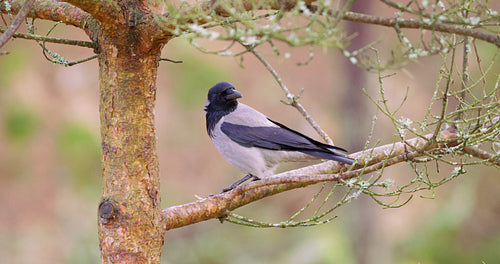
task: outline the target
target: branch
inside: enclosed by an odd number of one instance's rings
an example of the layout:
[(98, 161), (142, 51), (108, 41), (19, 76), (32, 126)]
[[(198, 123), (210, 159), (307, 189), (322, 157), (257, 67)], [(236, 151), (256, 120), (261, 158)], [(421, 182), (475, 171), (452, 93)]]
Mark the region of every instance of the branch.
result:
[(34, 0), (26, 0), (22, 7), (20, 9), (14, 20), (13, 20), (11, 24), (0, 37), (0, 48), (2, 48), (8, 40), (12, 37), (19, 27), (23, 22), (29, 11), (31, 7), (34, 2)]
[[(118, 3), (116, 3), (120, 1), (104, 0), (62, 0), (74, 6), (83, 10), (91, 15), (95, 19), (100, 22), (111, 25), (116, 23), (117, 20), (124, 20), (123, 11)], [(132, 1), (131, 3), (136, 1)]]
[[(232, 2), (231, 4), (235, 3), (239, 3), (240, 5), (239, 7), (244, 9), (241, 11), (260, 10), (268, 9), (275, 10), (288, 10), (292, 9), (297, 5), (298, 1), (294, 0), (265, 1), (245, 0), (240, 1), (242, 2)], [(211, 9), (213, 8), (218, 15), (225, 16), (230, 16), (230, 12), (228, 12), (228, 8), (227, 1), (220, 1), (221, 3), (220, 5), (218, 1), (212, 1), (207, 5), (209, 6), (205, 5), (205, 9), (207, 7)], [(302, 0), (305, 5), (309, 5), (317, 0)], [(230, 6), (234, 8), (236, 6)]]
[[(442, 32), (458, 34), (459, 35), (468, 36), (488, 42), (500, 47), (500, 35), (494, 35), (461, 26), (451, 25), (439, 22), (427, 23), (421, 21), (393, 18), (384, 18), (376, 16), (351, 12), (345, 12), (342, 17), (345, 20), (369, 24), (380, 25), (390, 27), (408, 28), (421, 29), (419, 28)], [(319, 8), (315, 6), (308, 6), (313, 11)], [(329, 14), (335, 14), (330, 9)]]
[(328, 135), (316, 122), (309, 114), (299, 101), (300, 95), (296, 96), (291, 93), (273, 67), (253, 48), (247, 46), (240, 42), (243, 46), (249, 50), (265, 67), (268, 70), (278, 83), (281, 88), (284, 92), (289, 101), (286, 103), (297, 109), (304, 117), (316, 132), (329, 144), (333, 145), (333, 141)]
[(500, 159), (497, 153), (497, 155), (487, 152), (477, 147), (473, 146), (467, 146), (464, 148), (464, 152), (470, 155), (480, 159), (489, 161), (490, 162), (495, 165), (500, 166)]
[[(440, 133), (440, 142), (434, 142), (428, 143), (433, 134), (425, 135), (426, 140), (419, 137), (403, 142), (399, 142), (377, 147), (369, 151), (363, 151), (350, 155), (359, 162), (352, 171), (346, 171), (345, 165), (330, 161), (282, 173), (243, 185), (241, 185), (229, 192), (211, 196), (192, 203), (170, 207), (163, 210), (165, 230), (176, 228), (214, 218), (224, 217), (230, 211), (262, 198), (293, 189), (305, 187), (312, 184), (328, 181), (338, 181), (360, 176), (400, 162), (412, 160), (418, 157), (427, 155), (428, 151), (448, 148), (458, 145), (457, 131), (445, 130)], [(414, 151), (407, 151), (408, 147)]]
[[(72, 25), (79, 28), (84, 29), (88, 26), (89, 21), (93, 18), (86, 12), (74, 6), (67, 3), (57, 1), (47, 0), (36, 0), (34, 4), (29, 11), (27, 17), (49, 20), (57, 22), (61, 21), (68, 25)], [(23, 2), (22, 0), (9, 0), (5, 2), (8, 2), (11, 7), (11, 13), (16, 14), (18, 13), (22, 6)], [(0, 5), (0, 11), (3, 13), (7, 13), (4, 5)]]
[[(90, 48), (96, 48), (96, 44), (92, 42), (88, 41), (75, 40), (63, 39), (54, 37), (42, 36), (34, 34), (28, 33), (16, 33), (11, 37), (16, 38), (30, 39), (34, 40), (47, 42), (51, 43), (62, 44), (71, 45)], [(0, 27), (0, 32), (2, 32), (6, 31), (6, 28), (2, 27)]]
[[(289, 10), (295, 7), (298, 1), (294, 0), (264, 1), (247, 0), (235, 1), (221, 1), (213, 0), (209, 1), (201, 2), (191, 6), (185, 10), (179, 10), (180, 15), (176, 16), (171, 16), (176, 19), (179, 24), (205, 24), (212, 21), (205, 15), (199, 15), (201, 14), (205, 14), (213, 12), (222, 17), (230, 17), (232, 12), (243, 12), (253, 10)], [(169, 15), (169, 19), (162, 19), (163, 28), (168, 29), (172, 29), (172, 25)], [(317, 0), (304, 0), (305, 4), (309, 5)], [(231, 9), (231, 12), (227, 11)]]
[[(441, 22), (431, 21), (433, 22), (426, 22), (418, 20), (394, 18), (385, 18), (371, 15), (352, 12), (340, 12), (329, 9), (325, 11), (327, 16), (340, 17), (344, 20), (355, 22), (378, 25), (389, 27), (424, 29), (441, 32), (457, 34), (471, 37), (488, 42), (500, 47), (500, 35), (489, 34), (476, 29), (468, 28), (474, 26), (470, 25), (453, 25)], [(206, 13), (213, 10), (219, 15), (225, 17), (230, 16), (230, 12), (226, 11), (231, 8), (237, 11), (264, 10), (289, 10), (295, 7), (297, 2), (293, 0), (271, 1), (260, 1), (244, 0), (242, 1), (232, 1), (233, 5), (229, 6), (228, 2), (223, 2), (219, 4), (217, 1), (204, 2), (191, 8), (183, 13), (182, 17), (187, 18), (184, 20), (179, 20), (180, 23), (189, 23), (204, 24), (210, 22), (205, 15), (201, 16), (196, 16), (199, 12)], [(310, 11), (314, 13), (321, 11), (321, 7), (314, 5), (310, 5), (316, 0), (304, 1)], [(172, 27), (169, 23), (167, 29)]]

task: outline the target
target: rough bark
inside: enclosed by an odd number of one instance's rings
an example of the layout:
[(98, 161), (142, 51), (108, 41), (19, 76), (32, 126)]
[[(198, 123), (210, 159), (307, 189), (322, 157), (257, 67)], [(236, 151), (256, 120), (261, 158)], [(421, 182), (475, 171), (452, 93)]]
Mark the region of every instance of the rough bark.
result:
[(163, 230), (159, 227), (162, 220), (160, 207), (158, 161), (156, 150), (156, 140), (153, 111), (156, 93), (155, 81), (159, 58), (159, 51), (139, 56), (125, 46), (120, 48), (113, 45), (103, 45), (99, 56), (101, 97), (100, 105), (103, 170), (102, 174), (104, 183), (101, 203), (99, 207), (99, 234), (103, 263), (132, 263), (159, 262), (161, 247), (163, 243)]
[(100, 88), (100, 110), (103, 170), (102, 174), (104, 183), (98, 221), (102, 263), (159, 263), (164, 233), (160, 203), (159, 188), (159, 168), (156, 147), (156, 133), (154, 121), (154, 110), (156, 95), (156, 79), (161, 50), (167, 39), (160, 34), (161, 30), (152, 23), (138, 23), (148, 15), (137, 6), (127, 4), (126, 12), (114, 16), (121, 19), (114, 24), (101, 26), (102, 31), (96, 35), (99, 44)]

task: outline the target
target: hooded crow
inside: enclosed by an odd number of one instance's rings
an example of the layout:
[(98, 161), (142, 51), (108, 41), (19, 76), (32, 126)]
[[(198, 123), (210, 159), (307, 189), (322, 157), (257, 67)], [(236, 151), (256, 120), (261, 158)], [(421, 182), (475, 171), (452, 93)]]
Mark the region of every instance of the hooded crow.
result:
[(311, 138), (270, 119), (258, 111), (236, 100), (242, 96), (230, 82), (219, 82), (209, 90), (204, 110), (206, 114), (206, 126), (208, 134), (217, 149), (230, 164), (248, 175), (222, 190), (226, 192), (249, 179), (257, 180), (263, 177), (273, 175), (278, 164), (284, 162), (303, 161), (315, 159), (327, 159), (353, 165), (353, 160), (343, 153), (344, 149), (319, 142)]

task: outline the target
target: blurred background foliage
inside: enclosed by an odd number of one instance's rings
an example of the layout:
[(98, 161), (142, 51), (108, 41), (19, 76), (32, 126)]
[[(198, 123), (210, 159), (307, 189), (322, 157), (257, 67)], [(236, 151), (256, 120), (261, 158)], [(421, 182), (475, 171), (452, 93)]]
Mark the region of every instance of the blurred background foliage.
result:
[[(99, 259), (96, 213), (101, 191), (100, 162), (98, 71), (96, 60), (73, 67), (56, 66), (45, 61), (38, 46), (29, 40), (12, 40), (6, 47), (10, 55), (0, 57), (0, 199), (0, 263), (97, 263)], [(500, 178), (495, 167), (468, 167), (466, 174), (438, 189), (435, 194), (427, 193), (398, 209), (383, 209), (371, 200), (362, 197), (336, 211), (337, 218), (331, 223), (310, 228), (264, 229), (249, 228), (213, 220), (167, 232), (163, 256), (163, 263), (360, 263), (360, 255), (369, 255), (373, 263), (455, 263), (500, 263)], [(204, 196), (216, 193), (242, 175), (224, 161), (211, 144), (205, 130), (203, 107), (208, 89), (217, 82), (225, 80), (234, 83), (244, 96), (242, 100), (283, 123), (317, 138), (313, 131), (295, 110), (279, 102), (284, 96), (270, 75), (253, 57), (245, 55), (242, 69), (232, 58), (201, 54), (188, 45), (185, 39), (174, 39), (164, 48), (163, 57), (185, 61), (181, 64), (162, 62), (159, 70), (156, 108), (161, 179), (162, 206), (167, 206), (194, 201), (195, 195)], [(360, 127), (359, 120), (372, 119), (376, 109), (361, 91), (350, 84), (347, 59), (336, 49), (315, 49), (315, 59), (304, 67), (294, 64), (308, 59), (309, 48), (293, 49), (289, 59), (269, 58), (294, 94), (305, 88), (301, 101), (336, 144), (356, 152), (351, 136), (361, 134), (364, 142), (370, 131), (354, 131)], [(410, 100), (401, 111), (404, 116), (415, 120), (422, 117), (422, 107), (430, 101), (441, 63), (438, 55), (410, 62), (404, 69), (390, 71), (397, 74), (385, 80), (384, 88), (393, 105), (398, 105), (408, 86)], [(319, 185), (265, 199), (240, 209), (238, 213), (266, 221), (276, 222), (285, 219), (307, 203)], [(379, 40), (379, 50), (389, 50), (397, 40), (392, 31), (368, 25), (367, 34)], [(369, 116), (362, 118), (346, 114), (342, 106), (349, 93), (359, 96)], [(404, 182), (413, 177), (412, 169), (404, 163), (386, 169), (385, 177)], [(380, 118), (372, 137), (392, 143), (394, 129), (390, 121)], [(53, 49), (69, 59), (80, 59), (93, 54), (91, 50), (53, 45)], [(480, 60), (488, 61), (497, 50), (493, 45), (477, 42)], [(65, 38), (86, 39), (85, 35), (69, 27), (61, 27), (54, 34)], [(378, 88), (377, 74), (368, 74), (362, 87), (375, 94)], [(430, 176), (440, 178), (451, 173), (452, 166), (442, 165), (431, 169)], [(489, 74), (493, 79), (500, 71), (498, 58)], [(52, 23), (38, 22), (38, 30), (44, 33)], [(263, 54), (271, 54), (273, 50), (264, 50)], [(471, 71), (478, 73), (477, 64)], [(207, 40), (206, 45), (218, 45)]]
[(34, 111), (33, 111), (26, 107), (18, 104), (15, 104), (6, 109), (6, 113), (4, 117), (5, 125), (6, 129), (5, 134), (10, 143), (15, 144), (15, 143), (22, 144), (29, 144), (33, 137), (37, 129), (37, 123), (39, 122), (39, 118), (35, 115)]

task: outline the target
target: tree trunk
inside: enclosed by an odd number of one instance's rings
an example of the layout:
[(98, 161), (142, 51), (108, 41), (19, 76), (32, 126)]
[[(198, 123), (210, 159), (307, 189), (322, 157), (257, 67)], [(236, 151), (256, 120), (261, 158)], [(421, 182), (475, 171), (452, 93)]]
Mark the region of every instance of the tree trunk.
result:
[(154, 110), (156, 95), (156, 79), (161, 50), (163, 43), (155, 43), (148, 38), (147, 30), (140, 30), (132, 27), (124, 34), (114, 34), (115, 39), (108, 36), (99, 38), (100, 48), (99, 54), (100, 80), (100, 110), (103, 168), (102, 172), (104, 185), (101, 202), (98, 211), (98, 224), (102, 263), (159, 263), (165, 230), (162, 219), (159, 191), (159, 167), (156, 146), (156, 139), (154, 119)]

